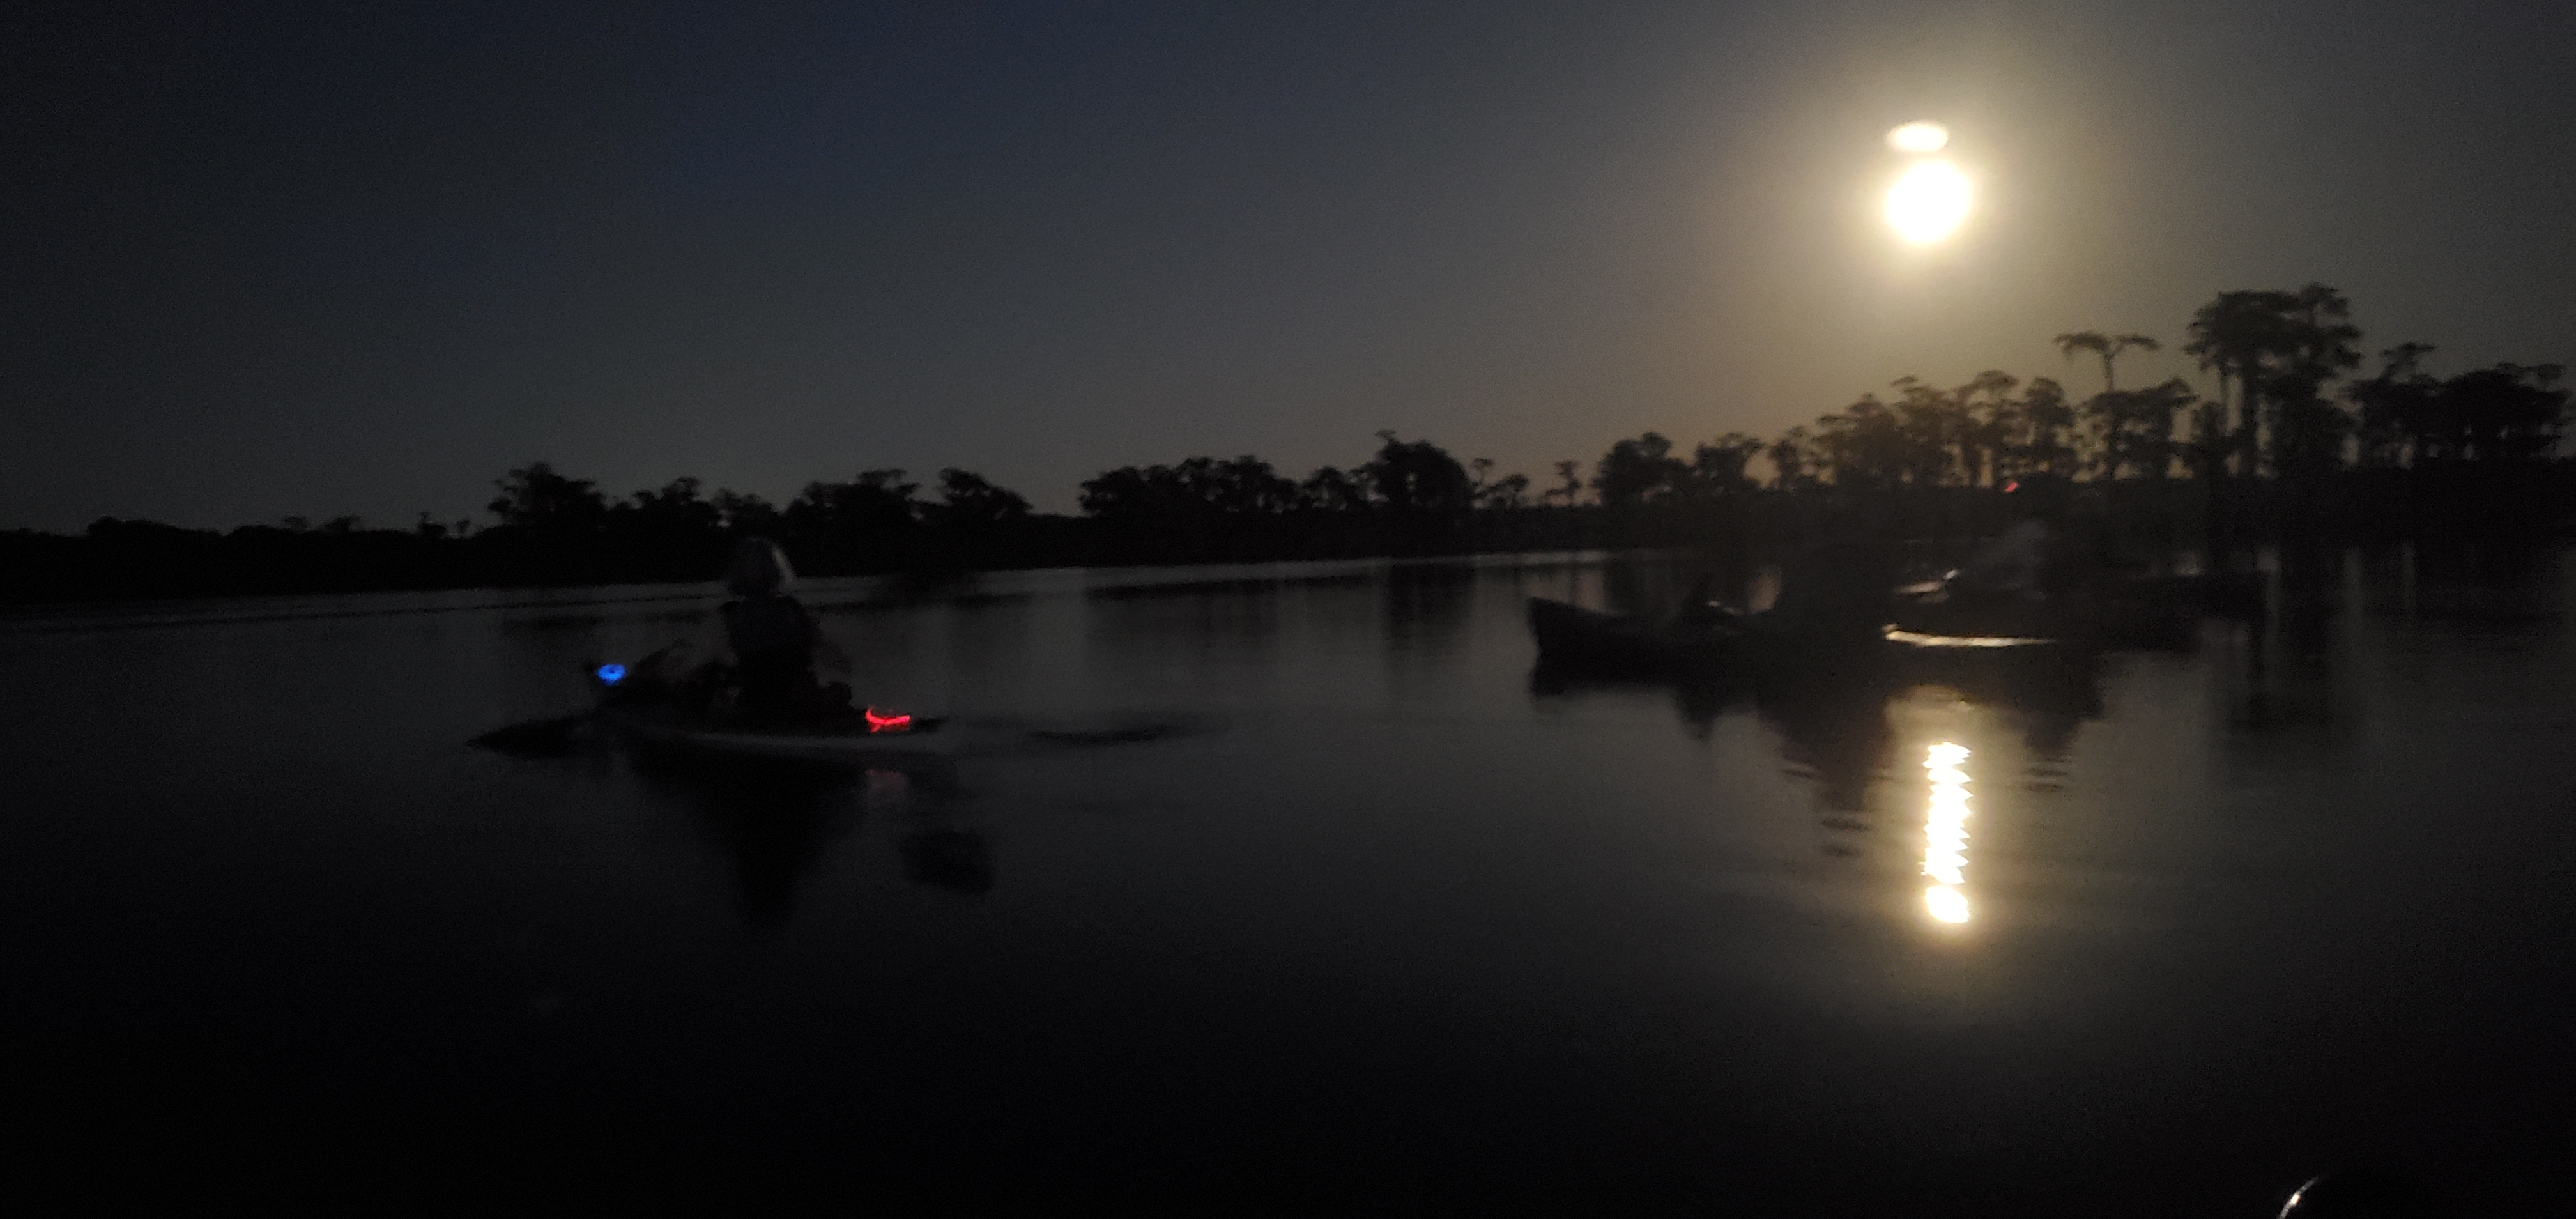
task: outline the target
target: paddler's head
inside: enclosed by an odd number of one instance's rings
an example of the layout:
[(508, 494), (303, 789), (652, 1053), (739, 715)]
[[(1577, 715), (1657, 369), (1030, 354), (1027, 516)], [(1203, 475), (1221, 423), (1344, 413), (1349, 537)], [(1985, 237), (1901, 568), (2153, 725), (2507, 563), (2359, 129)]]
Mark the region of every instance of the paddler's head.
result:
[(746, 538), (736, 548), (724, 577), (724, 584), (730, 592), (743, 597), (774, 596), (785, 592), (794, 582), (794, 573), (785, 555), (775, 543), (765, 538)]

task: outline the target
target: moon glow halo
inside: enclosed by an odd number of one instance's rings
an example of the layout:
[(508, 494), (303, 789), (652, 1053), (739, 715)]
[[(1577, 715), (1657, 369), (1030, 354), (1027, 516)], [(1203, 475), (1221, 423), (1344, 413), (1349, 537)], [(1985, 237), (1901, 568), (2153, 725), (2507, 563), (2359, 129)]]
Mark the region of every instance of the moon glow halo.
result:
[(1925, 154), (1939, 151), (1948, 142), (1948, 132), (1941, 124), (1925, 121), (1914, 121), (1899, 126), (1888, 132), (1887, 141), (1890, 148), (1900, 153)]

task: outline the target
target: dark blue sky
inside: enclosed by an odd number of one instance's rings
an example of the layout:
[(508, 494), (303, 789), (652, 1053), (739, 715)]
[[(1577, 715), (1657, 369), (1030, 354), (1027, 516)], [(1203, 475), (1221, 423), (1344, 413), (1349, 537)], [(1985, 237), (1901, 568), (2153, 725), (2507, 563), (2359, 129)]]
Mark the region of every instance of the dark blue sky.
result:
[[(73, 527), (104, 513), (208, 525), (357, 512), (380, 524), (475, 513), (500, 470), (540, 457), (620, 492), (685, 474), (774, 496), (873, 466), (970, 467), (1058, 509), (1106, 466), (1252, 451), (1293, 473), (1360, 460), (1384, 427), (1532, 473), (1650, 427), (1686, 441), (1806, 421), (1908, 372), (1951, 383), (1990, 366), (2097, 387), (2048, 344), (2063, 329), (2144, 330), (2178, 347), (2189, 311), (2219, 289), (2328, 282), (2350, 293), (2370, 351), (2408, 339), (2437, 344), (2436, 372), (2504, 359), (2575, 362), (2576, 7), (2526, 4), (1512, 4), (436, 6), (15, 7), (6, 18), (7, 300), (0, 364), (0, 526)], [(1933, 254), (1900, 249), (1873, 213), (1893, 165), (1880, 134), (1912, 117), (1944, 119), (1983, 193), (1967, 232)], [(2192, 371), (2173, 355), (2123, 376)]]

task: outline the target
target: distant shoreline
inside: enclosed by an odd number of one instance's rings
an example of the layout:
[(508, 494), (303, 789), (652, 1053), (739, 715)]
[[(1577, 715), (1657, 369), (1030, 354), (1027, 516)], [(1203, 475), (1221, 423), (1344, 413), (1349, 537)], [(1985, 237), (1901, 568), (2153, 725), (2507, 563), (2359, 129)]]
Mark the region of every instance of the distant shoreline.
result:
[[(1991, 487), (1817, 487), (1628, 505), (1527, 506), (1440, 513), (1287, 513), (1252, 519), (1166, 517), (1129, 521), (1043, 516), (965, 530), (903, 525), (900, 537), (836, 552), (814, 539), (787, 539), (800, 567), (816, 587), (853, 579), (931, 587), (955, 580), (1046, 570), (1208, 571), (1240, 566), (1534, 556), (1657, 550), (1719, 558), (1786, 554), (1832, 531), (1862, 530), (1891, 541), (1948, 551), (1999, 528), (2021, 509), (2012, 495)], [(180, 602), (379, 593), (478, 594), (511, 599), (473, 608), (574, 604), (538, 590), (592, 592), (591, 601), (636, 600), (598, 595), (600, 590), (709, 583), (740, 531), (711, 526), (668, 538), (562, 537), (504, 525), (462, 537), (390, 530), (187, 530), (146, 522), (103, 521), (83, 536), (0, 532), (0, 614), (11, 618)], [(2068, 484), (2060, 492), (2123, 560), (2148, 564), (2183, 550), (2216, 557), (2272, 541), (2464, 540), (2546, 536), (2576, 528), (2576, 461), (2543, 461), (2512, 469), (2346, 471), (2294, 485), (2248, 480), (2139, 479)]]
[[(499, 588), (264, 594), (218, 597), (24, 603), (0, 606), (0, 634), (30, 634), (540, 609), (545, 610), (693, 603), (711, 608), (728, 595), (716, 581), (568, 586), (553, 589)], [(1086, 576), (1077, 590), (1086, 595), (1260, 585), (1293, 585), (1412, 567), (1525, 568), (1543, 569), (1687, 558), (1686, 551), (1642, 549), (1514, 552), (1404, 558), (1370, 558), (1146, 566), (1025, 568), (953, 573), (927, 584), (906, 572), (800, 581), (801, 597), (821, 613), (952, 598), (1033, 595), (1047, 589), (1006, 586), (1042, 584), (1050, 577)], [(485, 596), (439, 604), (278, 608), (265, 612), (238, 612), (256, 601), (303, 602), (343, 598), (466, 597)]]

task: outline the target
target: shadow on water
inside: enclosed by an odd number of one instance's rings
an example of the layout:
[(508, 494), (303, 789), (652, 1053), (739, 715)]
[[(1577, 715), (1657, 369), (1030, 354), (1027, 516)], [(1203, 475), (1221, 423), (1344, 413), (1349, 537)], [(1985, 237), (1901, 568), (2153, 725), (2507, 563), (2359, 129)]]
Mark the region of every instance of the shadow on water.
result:
[(793, 912), (798, 884), (815, 870), (828, 847), (856, 829), (869, 805), (861, 774), (824, 769), (728, 764), (642, 751), (635, 756), (635, 770), (656, 790), (674, 798), (690, 812), (709, 845), (730, 865), (744, 917), (756, 927), (782, 926)]
[(1542, 659), (1531, 671), (1527, 689), (1536, 698), (1572, 697), (1590, 692), (1662, 690), (1670, 695), (1676, 716), (1695, 739), (1706, 739), (1722, 715), (1750, 704), (1755, 689), (1748, 674), (1733, 667), (1717, 667), (1680, 675), (1660, 675), (1559, 664)]
[(635, 755), (635, 772), (657, 791), (674, 799), (692, 815), (707, 841), (730, 866), (744, 917), (757, 928), (784, 926), (794, 913), (799, 889), (834, 846), (854, 833), (871, 813), (895, 817), (910, 825), (896, 841), (906, 877), (916, 883), (953, 892), (982, 894), (994, 887), (995, 871), (990, 846), (979, 831), (954, 824), (953, 790), (933, 778), (894, 771), (726, 762), (646, 751)]
[(1829, 813), (1857, 813), (1866, 807), (1866, 789), (1888, 763), (1895, 738), (1887, 708), (1899, 689), (1887, 673), (1857, 664), (1845, 669), (1828, 669), (1804, 675), (1772, 674), (1759, 684), (1755, 700), (1761, 720), (1781, 737), (1784, 761), (1813, 773), (1821, 803)]
[(1831, 666), (1782, 668), (1765, 674), (1756, 685), (1755, 705), (1763, 721), (1781, 736), (1783, 757), (1814, 774), (1825, 809), (1836, 814), (1861, 812), (1870, 785), (1892, 765), (1897, 736), (1889, 711), (1898, 701), (1931, 691), (1994, 711), (2017, 730), (2034, 759), (2063, 759), (2084, 722), (2102, 718), (2101, 658), (2095, 653), (2048, 648), (2016, 653), (1979, 653), (1969, 650), (1884, 653)]
[(2101, 653), (2083, 650), (2036, 649), (2026, 653), (1990, 657), (1934, 652), (1912, 658), (1906, 686), (1945, 688), (1969, 703), (1997, 709), (2019, 732), (2033, 757), (2062, 761), (2084, 723), (2104, 717), (2102, 690), (2104, 658)]

